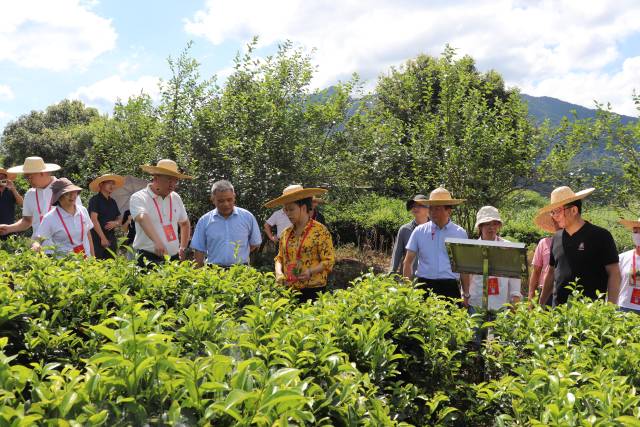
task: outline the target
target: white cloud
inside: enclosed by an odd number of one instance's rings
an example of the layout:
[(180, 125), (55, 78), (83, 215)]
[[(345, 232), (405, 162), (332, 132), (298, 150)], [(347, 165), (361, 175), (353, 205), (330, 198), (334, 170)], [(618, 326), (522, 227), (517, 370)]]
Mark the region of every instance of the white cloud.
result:
[(13, 100), (15, 97), (13, 92), (10, 86), (0, 84), (0, 100)]
[(88, 86), (83, 86), (68, 96), (73, 99), (79, 99), (88, 105), (96, 107), (105, 112), (110, 112), (114, 104), (119, 100), (126, 101), (129, 97), (138, 95), (144, 92), (150, 96), (155, 100), (159, 99), (158, 77), (150, 76), (142, 76), (135, 80), (126, 80), (118, 75), (114, 75), (94, 83)]
[(110, 20), (100, 17), (90, 10), (92, 4), (75, 0), (20, 0), (22, 1), (3, 2), (0, 17), (0, 61), (9, 61), (26, 68), (38, 68), (56, 71), (61, 71), (77, 67), (85, 68), (98, 56), (114, 48), (117, 36)]
[[(366, 4), (357, 0), (320, 0), (313, 2), (298, 0), (283, 0), (277, 3), (257, 0), (207, 0), (206, 7), (184, 22), (187, 33), (204, 37), (216, 45), (230, 40), (245, 42), (255, 35), (259, 35), (262, 46), (288, 39), (317, 50), (314, 60), (320, 67), (314, 84), (324, 87), (357, 72), (367, 81), (421, 52), (438, 56), (448, 42), (462, 54), (469, 54), (476, 59), (479, 69), (495, 68), (510, 82), (523, 87), (545, 87), (544, 82), (575, 76), (601, 75), (601, 83), (609, 84), (609, 91), (618, 90), (622, 92), (614, 105), (615, 109), (629, 114), (628, 103), (618, 104), (618, 99), (630, 98), (632, 88), (627, 80), (616, 76), (625, 71), (619, 70), (610, 75), (603, 69), (622, 60), (618, 45), (627, 38), (640, 33), (640, 3), (633, 0), (605, 0), (589, 2), (538, 0), (465, 0), (456, 2), (411, 0), (369, 0)], [(583, 86), (581, 92), (593, 90), (593, 98), (607, 90)]]

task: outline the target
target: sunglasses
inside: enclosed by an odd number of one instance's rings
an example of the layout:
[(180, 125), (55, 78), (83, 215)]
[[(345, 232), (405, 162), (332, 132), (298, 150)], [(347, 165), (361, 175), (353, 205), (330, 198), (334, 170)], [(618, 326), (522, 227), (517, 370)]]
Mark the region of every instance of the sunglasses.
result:
[(0, 179), (0, 185), (5, 185), (9, 182), (8, 181), (7, 179)]

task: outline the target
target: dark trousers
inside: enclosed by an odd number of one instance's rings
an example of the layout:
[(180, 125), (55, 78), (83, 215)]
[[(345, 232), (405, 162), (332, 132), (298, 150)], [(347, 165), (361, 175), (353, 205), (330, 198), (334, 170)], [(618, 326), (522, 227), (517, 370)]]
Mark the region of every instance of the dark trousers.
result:
[(301, 303), (309, 301), (314, 301), (317, 299), (320, 292), (324, 291), (325, 287), (316, 287), (314, 288), (307, 288), (299, 289), (300, 294), (296, 296)]
[[(159, 256), (154, 253), (147, 251), (141, 250), (137, 250), (137, 263), (139, 267), (144, 268), (150, 268), (156, 265), (160, 265), (160, 264), (164, 263), (164, 256)], [(179, 259), (178, 253), (175, 255), (170, 257), (170, 261), (174, 261)]]
[(96, 232), (92, 228), (91, 233), (94, 248), (95, 258), (98, 259), (109, 259), (114, 257), (109, 251), (110, 250), (115, 254), (117, 250), (117, 239), (115, 233), (105, 232), (105, 236), (109, 242), (109, 246), (105, 248), (102, 246), (100, 238)]
[(427, 290), (427, 289), (437, 295), (448, 297), (456, 299), (460, 299), (461, 297), (460, 289), (458, 281), (454, 279), (430, 279), (418, 277), (417, 280), (418, 283), (417, 286), (420, 289)]

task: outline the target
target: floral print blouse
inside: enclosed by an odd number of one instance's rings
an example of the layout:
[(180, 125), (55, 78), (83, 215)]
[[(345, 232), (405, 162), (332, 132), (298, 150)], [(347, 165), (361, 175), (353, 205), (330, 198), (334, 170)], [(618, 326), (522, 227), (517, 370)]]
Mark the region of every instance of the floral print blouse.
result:
[[(296, 289), (323, 287), (327, 285), (327, 278), (335, 262), (335, 255), (331, 235), (325, 226), (315, 220), (308, 220), (312, 223), (308, 225), (309, 229), (305, 229), (300, 237), (293, 233), (294, 226), (287, 227), (279, 240), (279, 251), (274, 260), (281, 263), (283, 272), (286, 278), (286, 284)], [(301, 272), (308, 268), (312, 268), (320, 264), (324, 267), (322, 271), (311, 275), (310, 279), (303, 281), (297, 279), (296, 274)], [(303, 239), (299, 257), (299, 260), (297, 256), (301, 241)]]

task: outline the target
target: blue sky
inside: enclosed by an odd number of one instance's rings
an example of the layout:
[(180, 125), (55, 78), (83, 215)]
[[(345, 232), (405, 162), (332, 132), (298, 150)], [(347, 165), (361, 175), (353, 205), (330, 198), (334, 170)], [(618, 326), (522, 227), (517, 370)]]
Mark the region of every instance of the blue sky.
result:
[(551, 96), (592, 108), (594, 100), (611, 104), (620, 114), (639, 115), (630, 97), (634, 89), (640, 91), (640, 3), (634, 0), (600, 1), (490, 0), (428, 1), (420, 0), (274, 0), (269, 2), (253, 0), (155, 0), (3, 0), (0, 18), (0, 129), (9, 121), (32, 110), (40, 110), (65, 98), (78, 99), (109, 114), (116, 99), (125, 99), (142, 90), (157, 98), (157, 78), (167, 77), (166, 57), (179, 55), (190, 39), (194, 41), (192, 55), (201, 63), (203, 76), (217, 74), (223, 79), (228, 73), (235, 55), (255, 34), (260, 37), (259, 56), (273, 52), (278, 42), (288, 39), (307, 49), (317, 48), (313, 57), (318, 69), (313, 86), (325, 87), (358, 72), (368, 88), (374, 87), (376, 77), (419, 53), (438, 55), (448, 43), (475, 58), (481, 70), (495, 69), (503, 75), (508, 85), (521, 87), (522, 92), (537, 96)]

